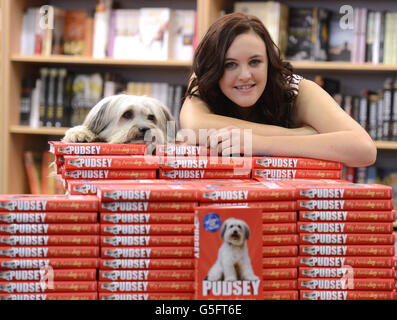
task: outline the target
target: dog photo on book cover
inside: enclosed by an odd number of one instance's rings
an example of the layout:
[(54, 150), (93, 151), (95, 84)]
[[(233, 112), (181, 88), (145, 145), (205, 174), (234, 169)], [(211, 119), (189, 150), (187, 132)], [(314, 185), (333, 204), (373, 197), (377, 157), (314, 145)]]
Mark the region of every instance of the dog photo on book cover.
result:
[(199, 254), (197, 267), (198, 271), (198, 297), (202, 299), (258, 299), (262, 293), (261, 287), (262, 238), (262, 215), (261, 210), (249, 208), (212, 208), (206, 212), (202, 209), (199, 218), (200, 223), (199, 232)]

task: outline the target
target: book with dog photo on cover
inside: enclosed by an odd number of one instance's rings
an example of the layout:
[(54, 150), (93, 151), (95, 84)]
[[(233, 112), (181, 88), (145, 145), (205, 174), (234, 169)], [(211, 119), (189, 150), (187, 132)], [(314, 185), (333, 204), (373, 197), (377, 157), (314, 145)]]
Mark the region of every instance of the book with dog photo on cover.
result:
[(262, 262), (262, 210), (254, 208), (232, 207), (197, 207), (195, 211), (195, 246), (194, 253), (196, 262), (195, 266), (196, 274), (196, 285), (195, 298), (199, 300), (214, 299), (224, 300), (245, 299), (253, 300), (258, 299), (263, 299)]

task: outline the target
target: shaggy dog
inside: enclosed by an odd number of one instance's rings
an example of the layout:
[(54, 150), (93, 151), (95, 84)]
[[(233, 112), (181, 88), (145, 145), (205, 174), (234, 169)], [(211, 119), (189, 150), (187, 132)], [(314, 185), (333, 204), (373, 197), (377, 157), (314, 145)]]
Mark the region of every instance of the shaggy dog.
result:
[(226, 281), (247, 280), (253, 281), (259, 279), (254, 273), (251, 264), (250, 258), (248, 254), (248, 248), (246, 242), (249, 238), (250, 234), (249, 228), (245, 221), (233, 218), (228, 218), (221, 227), (221, 237), (223, 242), (218, 251), (218, 257), (216, 263), (212, 266), (207, 275), (206, 280), (213, 281), (218, 281), (222, 280)]
[(168, 109), (161, 102), (156, 99), (144, 96), (136, 96), (124, 94), (120, 94), (107, 97), (98, 102), (90, 111), (87, 116), (82, 125), (76, 126), (67, 130), (63, 139), (66, 142), (94, 142), (98, 141), (115, 144), (145, 144), (148, 146), (153, 146), (157, 144), (175, 143), (176, 128), (174, 119)]

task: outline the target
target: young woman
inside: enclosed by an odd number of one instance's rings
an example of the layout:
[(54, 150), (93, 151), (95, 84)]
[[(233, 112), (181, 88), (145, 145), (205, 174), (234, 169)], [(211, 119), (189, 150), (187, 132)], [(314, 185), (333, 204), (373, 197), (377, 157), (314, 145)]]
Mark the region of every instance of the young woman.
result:
[(252, 155), (293, 156), (339, 161), (354, 167), (367, 166), (375, 163), (377, 151), (375, 144), (365, 130), (339, 107), (337, 103), (323, 89), (313, 82), (292, 73), (292, 68), (280, 59), (280, 53), (263, 24), (256, 17), (239, 13), (224, 15), (211, 26), (196, 50), (193, 63), (193, 72), (180, 114), (180, 121), (182, 129), (210, 129), (209, 140), (212, 148), (218, 148), (219, 154), (228, 155), (243, 149), (244, 138), (232, 133), (234, 129), (252, 129)]

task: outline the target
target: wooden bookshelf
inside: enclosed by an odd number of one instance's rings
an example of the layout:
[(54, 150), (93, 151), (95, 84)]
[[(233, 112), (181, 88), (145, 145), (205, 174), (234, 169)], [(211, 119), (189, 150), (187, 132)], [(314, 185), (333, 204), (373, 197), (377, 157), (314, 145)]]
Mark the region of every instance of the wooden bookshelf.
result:
[(78, 65), (87, 65), (110, 66), (128, 66), (135, 67), (133, 66), (154, 67), (165, 67), (176, 68), (180, 67), (185, 68), (190, 68), (192, 64), (192, 61), (169, 60), (134, 60), (114, 59), (110, 58), (100, 59), (88, 57), (80, 56), (69, 56), (65, 55), (49, 56), (42, 56), (38, 55), (34, 56), (28, 56), (14, 55), (10, 58), (12, 62), (16, 62), (36, 64), (62, 64), (69, 65), (73, 64)]

